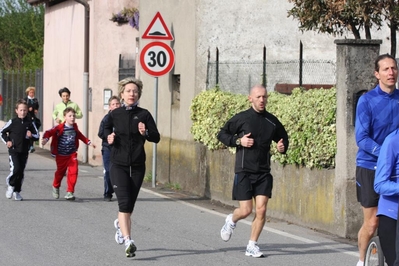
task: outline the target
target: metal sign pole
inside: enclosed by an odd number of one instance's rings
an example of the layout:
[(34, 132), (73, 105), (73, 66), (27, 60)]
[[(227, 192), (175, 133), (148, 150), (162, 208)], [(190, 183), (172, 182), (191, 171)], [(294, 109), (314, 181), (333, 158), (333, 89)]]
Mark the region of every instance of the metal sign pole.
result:
[[(156, 169), (157, 159), (157, 144), (155, 143), (153, 143), (153, 147), (152, 174), (152, 187), (155, 188), (156, 186), (156, 173), (157, 167)], [(157, 122), (158, 104), (158, 77), (155, 77), (154, 99), (154, 117), (155, 123), (157, 126)]]

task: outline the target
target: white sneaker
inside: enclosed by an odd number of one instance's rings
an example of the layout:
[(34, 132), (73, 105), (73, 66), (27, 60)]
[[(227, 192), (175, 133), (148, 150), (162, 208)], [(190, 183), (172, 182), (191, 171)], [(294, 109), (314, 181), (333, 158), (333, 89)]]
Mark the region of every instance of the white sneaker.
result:
[(261, 252), (260, 251), (259, 247), (256, 245), (247, 245), (246, 251), (245, 255), (247, 256), (251, 256), (256, 258), (263, 257), (263, 253)]
[(119, 226), (119, 222), (117, 218), (114, 222), (114, 226), (116, 230), (115, 237), (115, 241), (120, 245), (122, 245), (124, 243), (124, 239)]
[(52, 187), (52, 194), (53, 198), (58, 199), (59, 197), (59, 188)]
[(14, 200), (17, 201), (22, 201), (23, 199), (21, 196), (19, 192), (13, 192)]
[(7, 190), (5, 196), (6, 194), (6, 198), (11, 199), (14, 191), (14, 187), (12, 186), (8, 186)]
[(135, 245), (133, 240), (126, 240), (125, 245), (126, 248), (125, 249), (126, 257), (135, 257), (135, 252), (137, 249), (137, 247)]
[(75, 197), (73, 193), (71, 192), (67, 192), (64, 198), (67, 200), (75, 200)]
[(227, 242), (230, 239), (234, 229), (235, 229), (236, 226), (232, 224), (232, 218), (233, 214), (230, 214), (226, 217), (225, 222), (225, 223), (221, 230), (220, 234), (222, 239)]

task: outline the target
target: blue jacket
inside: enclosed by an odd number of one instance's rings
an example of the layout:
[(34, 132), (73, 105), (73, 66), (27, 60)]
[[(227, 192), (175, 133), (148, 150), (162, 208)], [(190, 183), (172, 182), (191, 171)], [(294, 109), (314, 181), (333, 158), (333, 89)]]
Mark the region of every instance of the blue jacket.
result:
[(361, 96), (357, 105), (356, 113), (355, 132), (358, 149), (356, 160), (356, 165), (374, 171), (381, 146), (386, 136), (390, 134), (393, 131), (399, 128), (399, 90), (395, 89), (392, 94), (387, 94), (377, 85), (374, 89)]
[(399, 179), (398, 181), (399, 173), (399, 130), (396, 130), (387, 136), (381, 148), (377, 164), (374, 186), (375, 191), (380, 195), (377, 215), (384, 215), (396, 220), (398, 215), (399, 187)]

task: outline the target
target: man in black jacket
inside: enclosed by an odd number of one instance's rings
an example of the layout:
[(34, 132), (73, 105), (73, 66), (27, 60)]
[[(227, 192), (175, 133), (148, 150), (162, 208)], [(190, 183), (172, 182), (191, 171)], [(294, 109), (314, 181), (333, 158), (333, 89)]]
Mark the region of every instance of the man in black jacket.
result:
[(229, 240), (238, 221), (247, 217), (252, 213), (253, 205), (253, 198), (255, 201), (255, 217), (252, 223), (251, 233), (249, 242), (247, 246), (245, 256), (262, 257), (263, 253), (259, 249), (257, 242), (264, 225), (265, 221), (267, 203), (272, 194), (273, 178), (270, 172), (270, 146), (272, 141), (277, 142), (277, 150), (281, 153), (286, 153), (288, 146), (288, 136), (284, 127), (276, 117), (265, 110), (267, 99), (267, 90), (261, 85), (256, 85), (251, 88), (248, 98), (251, 103), (251, 108), (237, 114), (226, 123), (217, 136), (220, 141), (227, 146), (237, 148), (236, 154), (234, 183), (232, 196), (234, 200), (239, 200), (239, 207), (235, 209), (233, 213), (228, 215), (225, 221), (225, 224), (221, 230), (221, 238), (225, 241)]

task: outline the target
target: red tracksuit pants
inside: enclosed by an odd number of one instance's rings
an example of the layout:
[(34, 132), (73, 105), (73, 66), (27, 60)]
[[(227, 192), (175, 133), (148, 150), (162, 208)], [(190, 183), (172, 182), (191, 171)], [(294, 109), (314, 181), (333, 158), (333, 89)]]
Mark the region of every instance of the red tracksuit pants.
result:
[(67, 172), (67, 192), (71, 192), (74, 193), (74, 189), (77, 181), (78, 165), (77, 157), (77, 153), (76, 152), (70, 155), (56, 155), (55, 159), (56, 161), (57, 169), (54, 176), (53, 185), (55, 188), (59, 188), (61, 185), (61, 183), (66, 172)]

